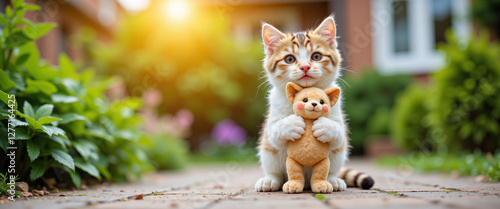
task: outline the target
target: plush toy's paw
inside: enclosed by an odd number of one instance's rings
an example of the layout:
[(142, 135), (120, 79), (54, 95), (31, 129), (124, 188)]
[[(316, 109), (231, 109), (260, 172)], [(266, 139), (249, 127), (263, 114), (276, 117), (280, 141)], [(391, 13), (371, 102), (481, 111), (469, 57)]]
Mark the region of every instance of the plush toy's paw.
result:
[(332, 177), (327, 180), (331, 183), (331, 184), (333, 188), (333, 191), (345, 191), (347, 187), (345, 182), (344, 180), (337, 177)]
[(291, 194), (296, 193), (300, 193), (302, 192), (304, 188), (304, 184), (298, 181), (295, 181), (291, 180), (287, 182), (283, 185), (283, 192), (285, 193), (289, 193)]
[(305, 132), (305, 126), (306, 126), (303, 118), (299, 116), (295, 115), (290, 115), (282, 120), (282, 125), (279, 131), (282, 131), (284, 140), (285, 139), (293, 141), (302, 137), (302, 136)]
[(330, 182), (326, 181), (318, 181), (320, 182), (316, 182), (311, 185), (311, 189), (313, 193), (331, 193), (333, 190), (332, 184)]
[(257, 181), (255, 185), (255, 189), (257, 192), (261, 192), (278, 191), (280, 188), (282, 184), (279, 180), (273, 177), (269, 176), (264, 176), (266, 177), (261, 178)]
[[(328, 118), (324, 117), (320, 117), (315, 121), (312, 127), (313, 134), (317, 139), (318, 140), (325, 143), (327, 142), (334, 143), (339, 146), (340, 146), (341, 141), (343, 140), (343, 128), (336, 122)], [(332, 147), (336, 147), (338, 146), (334, 146)]]

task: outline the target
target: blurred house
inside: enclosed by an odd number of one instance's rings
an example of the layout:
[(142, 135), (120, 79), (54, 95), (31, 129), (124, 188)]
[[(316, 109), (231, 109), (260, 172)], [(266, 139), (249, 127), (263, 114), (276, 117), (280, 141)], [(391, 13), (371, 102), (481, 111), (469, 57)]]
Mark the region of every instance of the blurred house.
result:
[(449, 28), (453, 28), (457, 35), (465, 38), (471, 30), (471, 25), (466, 17), (470, 2), (465, 0), (329, 0), (246, 0), (244, 1), (214, 1), (216, 10), (230, 15), (234, 33), (238, 40), (244, 40), (253, 37), (260, 37), (260, 28), (262, 20), (274, 25), (279, 29), (287, 31), (294, 31), (310, 29), (318, 25), (322, 19), (331, 14), (335, 16), (340, 47), (345, 60), (343, 67), (355, 72), (373, 67), (384, 74), (393, 74), (398, 73), (418, 75), (425, 75), (437, 69), (445, 61), (436, 48), (437, 44), (445, 41), (445, 31)]
[[(86, 59), (83, 50), (74, 47), (74, 44), (71, 44), (71, 36), (75, 35), (78, 31), (84, 27), (89, 27), (95, 31), (96, 37), (99, 41), (107, 41), (112, 39), (112, 30), (116, 25), (118, 21), (125, 11), (117, 1), (111, 0), (95, 0), (91, 1), (69, 0), (26, 0), (27, 3), (37, 4), (41, 7), (41, 11), (28, 12), (25, 16), (29, 19), (36, 22), (56, 22), (58, 26), (42, 38), (37, 41), (41, 55), (41, 57), (49, 61), (54, 64), (57, 64), (59, 53), (63, 52), (67, 54), (73, 59)], [(10, 0), (0, 2), (0, 11), (4, 11), (4, 7), (11, 4)]]

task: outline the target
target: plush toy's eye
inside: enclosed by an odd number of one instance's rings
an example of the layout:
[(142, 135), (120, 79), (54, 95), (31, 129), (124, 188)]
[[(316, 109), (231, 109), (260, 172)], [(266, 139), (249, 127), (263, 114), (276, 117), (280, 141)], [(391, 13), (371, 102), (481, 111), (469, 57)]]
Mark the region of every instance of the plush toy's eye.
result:
[(308, 100), (309, 99), (305, 98), (304, 97), (303, 102), (308, 102)]
[(322, 100), (320, 100), (320, 104), (324, 104), (324, 101)]
[(321, 54), (316, 52), (317, 53), (312, 54), (311, 59), (314, 61), (318, 61), (322, 59), (322, 55)]
[(284, 60), (285, 60), (285, 62), (289, 64), (294, 63), (296, 59), (295, 58), (295, 57), (291, 55), (287, 55), (289, 56), (286, 56)]

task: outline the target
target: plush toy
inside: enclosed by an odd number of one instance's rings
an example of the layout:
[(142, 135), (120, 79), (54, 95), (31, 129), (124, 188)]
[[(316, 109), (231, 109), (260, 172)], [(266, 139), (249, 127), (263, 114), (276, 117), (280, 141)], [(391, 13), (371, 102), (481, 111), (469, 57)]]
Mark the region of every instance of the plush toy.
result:
[(305, 182), (303, 171), (305, 167), (312, 167), (311, 183), (310, 183), (312, 192), (319, 193), (327, 193), (332, 192), (332, 185), (327, 179), (330, 163), (328, 158), (329, 150), (329, 144), (317, 140), (311, 129), (315, 120), (322, 116), (328, 117), (331, 107), (336, 104), (340, 94), (340, 88), (336, 87), (330, 88), (323, 90), (315, 87), (303, 88), (296, 84), (288, 82), (286, 88), (286, 93), (289, 100), (292, 104), (294, 113), (303, 118), (306, 125), (305, 132), (300, 139), (294, 140), (289, 140), (287, 148), (288, 156), (286, 161), (286, 165), (288, 177), (288, 181), (283, 186), (283, 191), (291, 193), (299, 193), (303, 191)]

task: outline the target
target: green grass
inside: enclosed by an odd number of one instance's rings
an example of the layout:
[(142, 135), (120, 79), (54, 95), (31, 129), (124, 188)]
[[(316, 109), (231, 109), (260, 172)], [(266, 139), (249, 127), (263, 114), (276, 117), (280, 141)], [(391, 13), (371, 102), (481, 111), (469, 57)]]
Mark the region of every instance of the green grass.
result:
[(500, 181), (500, 153), (493, 154), (486, 154), (479, 152), (469, 153), (443, 154), (423, 152), (396, 157), (385, 157), (378, 160), (379, 165), (398, 166), (407, 166), (408, 169), (423, 172), (430, 172), (437, 171), (446, 173), (457, 172), (462, 176), (474, 176), (481, 175), (488, 176), (490, 182), (495, 182)]
[[(8, 184), (10, 180), (9, 177), (10, 175), (0, 173), (0, 196), (10, 196), (10, 192), (9, 194), (8, 192), (10, 184), (9, 186)], [(21, 196), (21, 192), (19, 191), (15, 191), (15, 196)], [(16, 177), (14, 181), (17, 182), (18, 179), (16, 175)]]

